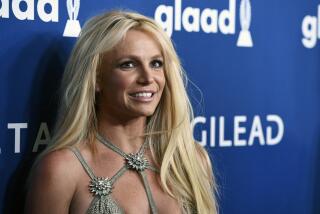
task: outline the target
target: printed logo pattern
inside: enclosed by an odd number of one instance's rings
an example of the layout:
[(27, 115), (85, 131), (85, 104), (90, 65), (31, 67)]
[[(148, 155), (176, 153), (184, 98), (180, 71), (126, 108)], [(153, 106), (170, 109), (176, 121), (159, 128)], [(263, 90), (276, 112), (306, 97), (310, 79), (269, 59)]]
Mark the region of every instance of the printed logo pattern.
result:
[[(226, 35), (231, 34), (235, 34), (236, 30), (236, 0), (229, 0), (229, 8), (219, 12), (217, 9), (209, 8), (202, 9), (188, 6), (182, 10), (182, 0), (175, 0), (174, 6), (170, 6), (162, 4), (157, 7), (154, 14), (154, 18), (163, 28), (170, 37), (174, 31), (181, 31), (182, 29), (188, 32), (202, 32), (210, 34), (215, 34), (220, 33)], [(253, 47), (253, 41), (249, 29), (251, 22), (251, 5), (249, 0), (242, 0), (240, 4), (240, 17), (241, 31), (237, 41), (237, 47)]]
[(66, 2), (69, 19), (67, 21), (64, 31), (63, 36), (66, 37), (78, 37), (80, 33), (81, 29), (79, 21), (77, 20), (79, 12), (80, 6), (80, 0), (67, 0)]
[(320, 5), (318, 5), (318, 12), (317, 16), (313, 16), (309, 15), (305, 16), (302, 22), (302, 24), (301, 28), (303, 36), (302, 41), (303, 46), (310, 49), (315, 47), (317, 43), (317, 40), (320, 39)]
[(252, 47), (253, 45), (251, 34), (249, 30), (250, 25), (251, 21), (251, 5), (249, 0), (242, 0), (240, 4), (240, 22), (241, 30), (238, 38), (237, 45), (237, 46), (242, 47)]

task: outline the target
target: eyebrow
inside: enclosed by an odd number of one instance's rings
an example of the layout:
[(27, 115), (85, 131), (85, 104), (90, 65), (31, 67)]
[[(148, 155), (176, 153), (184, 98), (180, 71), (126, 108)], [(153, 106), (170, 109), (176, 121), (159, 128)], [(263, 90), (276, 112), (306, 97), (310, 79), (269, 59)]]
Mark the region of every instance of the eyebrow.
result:
[(154, 56), (150, 58), (153, 58), (151, 59), (159, 58), (163, 58), (163, 56), (159, 54), (158, 54)]
[[(127, 55), (120, 57), (115, 60), (117, 61), (128, 58), (129, 59), (139, 60), (140, 58), (139, 56), (133, 55)], [(159, 59), (159, 58), (163, 59), (163, 56), (161, 54), (157, 54), (153, 56), (152, 55), (151, 59)]]

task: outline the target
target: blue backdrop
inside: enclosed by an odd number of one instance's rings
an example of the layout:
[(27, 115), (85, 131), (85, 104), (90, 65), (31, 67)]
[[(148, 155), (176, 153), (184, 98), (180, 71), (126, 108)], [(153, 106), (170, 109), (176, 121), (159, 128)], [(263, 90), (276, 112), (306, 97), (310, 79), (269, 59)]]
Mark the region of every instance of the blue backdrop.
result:
[(204, 0), (200, 1), (182, 0), (162, 0), (158, 1), (144, 0), (92, 1), (68, 0), (0, 0), (0, 105), (0, 213), (21, 213), (24, 199), (24, 187), (30, 166), (36, 155), (43, 149), (50, 138), (50, 133), (56, 113), (57, 91), (66, 61), (81, 27), (88, 18), (104, 11), (117, 8), (125, 8), (137, 11), (156, 19), (172, 38), (185, 69), (191, 80), (188, 89), (195, 109), (196, 117), (193, 122), (195, 139), (207, 148), (213, 160), (220, 191), (220, 205), (222, 214), (284, 214), (316, 214), (320, 213), (320, 82), (320, 0), (299, 1), (297, 0), (269, 1), (231, 0)]

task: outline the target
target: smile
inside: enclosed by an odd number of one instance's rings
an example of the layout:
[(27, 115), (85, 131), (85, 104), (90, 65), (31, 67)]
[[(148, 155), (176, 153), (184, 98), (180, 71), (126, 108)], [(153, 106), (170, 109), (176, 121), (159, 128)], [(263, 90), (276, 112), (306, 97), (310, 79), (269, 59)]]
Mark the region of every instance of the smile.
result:
[(139, 97), (152, 97), (153, 93), (149, 92), (138, 92), (140, 93), (135, 93), (130, 96)]
[(129, 95), (133, 98), (133, 99), (137, 101), (148, 102), (153, 100), (153, 95), (156, 93), (148, 92), (136, 92), (138, 93), (133, 93)]

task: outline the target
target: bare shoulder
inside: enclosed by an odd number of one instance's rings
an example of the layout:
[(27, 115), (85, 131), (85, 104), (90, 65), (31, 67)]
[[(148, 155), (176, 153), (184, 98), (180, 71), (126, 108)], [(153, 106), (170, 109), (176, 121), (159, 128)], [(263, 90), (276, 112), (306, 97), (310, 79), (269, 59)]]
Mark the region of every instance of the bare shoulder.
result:
[(74, 193), (76, 189), (77, 178), (80, 171), (80, 168), (74, 155), (69, 149), (62, 149), (47, 154), (39, 161), (31, 175), (31, 182), (28, 188), (28, 192), (26, 204), (26, 213), (68, 213), (70, 204)]
[(62, 149), (60, 150), (51, 152), (45, 155), (39, 162), (35, 169), (35, 175), (38, 176), (42, 177), (44, 176), (49, 179), (47, 182), (51, 181), (49, 182), (55, 183), (58, 181), (62, 181), (67, 182), (75, 177), (76, 177), (74, 173), (76, 173), (78, 164), (76, 159), (73, 153), (68, 149)]

